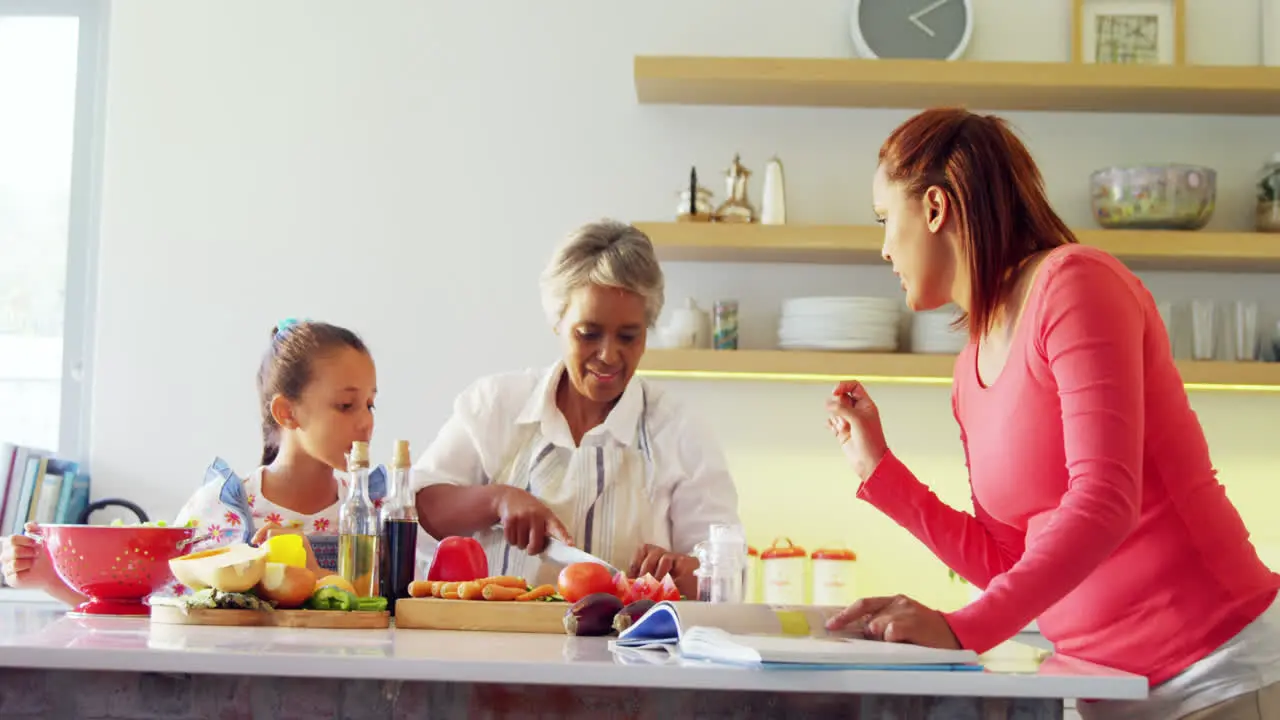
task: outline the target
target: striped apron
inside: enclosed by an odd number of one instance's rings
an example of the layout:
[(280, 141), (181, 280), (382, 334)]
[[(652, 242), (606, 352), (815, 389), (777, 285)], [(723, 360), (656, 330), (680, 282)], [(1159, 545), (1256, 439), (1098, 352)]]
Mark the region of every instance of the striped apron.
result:
[[(654, 472), (646, 421), (647, 404), (643, 404), (633, 446), (624, 447), (601, 432), (584, 438), (577, 449), (558, 446), (542, 436), (540, 423), (532, 423), (516, 438), (508, 460), (492, 482), (520, 487), (546, 504), (572, 535), (575, 546), (624, 570), (629, 567), (639, 546), (656, 541), (658, 524), (667, 520), (653, 517), (651, 496), (654, 490)], [(485, 549), (491, 574), (518, 575), (535, 585), (556, 582), (561, 566), (527, 554), (507, 543), (500, 527), (478, 533), (477, 537)]]

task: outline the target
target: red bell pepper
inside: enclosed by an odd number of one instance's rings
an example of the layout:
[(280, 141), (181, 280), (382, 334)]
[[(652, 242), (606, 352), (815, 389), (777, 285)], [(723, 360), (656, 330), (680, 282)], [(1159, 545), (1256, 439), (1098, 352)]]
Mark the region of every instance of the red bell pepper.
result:
[(466, 582), (488, 577), (488, 567), (486, 555), (480, 543), (474, 537), (450, 536), (440, 541), (428, 571), (427, 581)]

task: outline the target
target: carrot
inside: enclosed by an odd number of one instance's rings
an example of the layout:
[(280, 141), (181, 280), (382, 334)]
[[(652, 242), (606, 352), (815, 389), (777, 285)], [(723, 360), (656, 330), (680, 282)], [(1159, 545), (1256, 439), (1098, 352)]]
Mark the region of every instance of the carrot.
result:
[(442, 591), (445, 583), (442, 581), (431, 581), (431, 596), (437, 598), (442, 597)]
[(525, 593), (525, 588), (506, 587), (498, 584), (485, 585), (482, 591), (483, 599), (493, 601), (509, 601), (514, 600)]
[(482, 592), (483, 588), (478, 582), (462, 582), (458, 588), (458, 595), (461, 600), (483, 600)]
[(513, 576), (490, 576), (477, 581), (483, 586), (494, 585), (511, 588), (518, 588), (524, 591), (528, 586), (524, 578)]
[(556, 589), (553, 585), (548, 584), (544, 584), (520, 595), (515, 598), (516, 601), (531, 601), (540, 599), (544, 597), (548, 597), (554, 594)]
[(442, 584), (441, 591), (441, 597), (445, 599), (459, 599), (458, 588), (461, 584), (457, 582), (448, 582)]
[(423, 598), (432, 596), (432, 583), (425, 581), (414, 581), (409, 584), (408, 590), (411, 597), (416, 598)]

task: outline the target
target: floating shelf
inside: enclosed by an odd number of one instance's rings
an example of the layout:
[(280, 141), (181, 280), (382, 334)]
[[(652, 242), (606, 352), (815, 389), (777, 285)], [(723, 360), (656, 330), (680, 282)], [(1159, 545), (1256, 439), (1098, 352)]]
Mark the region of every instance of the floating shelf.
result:
[[(858, 353), (763, 350), (716, 351), (710, 350), (654, 350), (646, 352), (639, 371), (642, 376), (675, 378), (815, 382), (831, 382), (853, 378), (870, 383), (936, 385), (950, 385), (953, 373), (955, 356), (900, 353)], [(1178, 367), (1186, 387), (1191, 390), (1254, 392), (1280, 392), (1280, 363), (1195, 361), (1178, 361)]]
[(746, 106), (789, 106), (909, 109), (961, 105), (977, 110), (1012, 110), (1258, 115), (1280, 115), (1280, 67), (1151, 66), (1060, 63), (810, 58), (748, 58), (680, 56), (638, 56), (634, 58), (634, 83), (640, 103)]
[[(815, 264), (854, 264), (879, 263), (884, 230), (878, 226), (721, 224), (715, 223), (635, 223), (652, 240), (661, 260), (673, 261), (810, 263)], [(1236, 232), (1083, 230), (1075, 232), (1082, 243), (1109, 251), (1135, 270), (1158, 270), (1241, 272), (1280, 272), (1280, 234)]]

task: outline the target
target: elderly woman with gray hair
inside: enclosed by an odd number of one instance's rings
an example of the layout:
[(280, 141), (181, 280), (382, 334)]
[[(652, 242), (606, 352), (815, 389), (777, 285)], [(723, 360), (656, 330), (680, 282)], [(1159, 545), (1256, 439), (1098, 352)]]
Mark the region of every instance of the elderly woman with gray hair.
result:
[(645, 350), (647, 330), (653, 326), (664, 303), (664, 278), (649, 238), (631, 225), (604, 220), (578, 228), (556, 251), (541, 278), (544, 307), (564, 353), (550, 368), (494, 375), (478, 380), (456, 398), (453, 414), (413, 469), (417, 506), (423, 528), (432, 536), (475, 535), (484, 546), (492, 575), (518, 575), (533, 581), (554, 583), (559, 567), (540, 558), (548, 535), (563, 540), (637, 577), (650, 572), (659, 580), (670, 574), (683, 595), (695, 596), (697, 561), (690, 555), (714, 523), (738, 523), (736, 490), (716, 440), (668, 394), (633, 377)]

